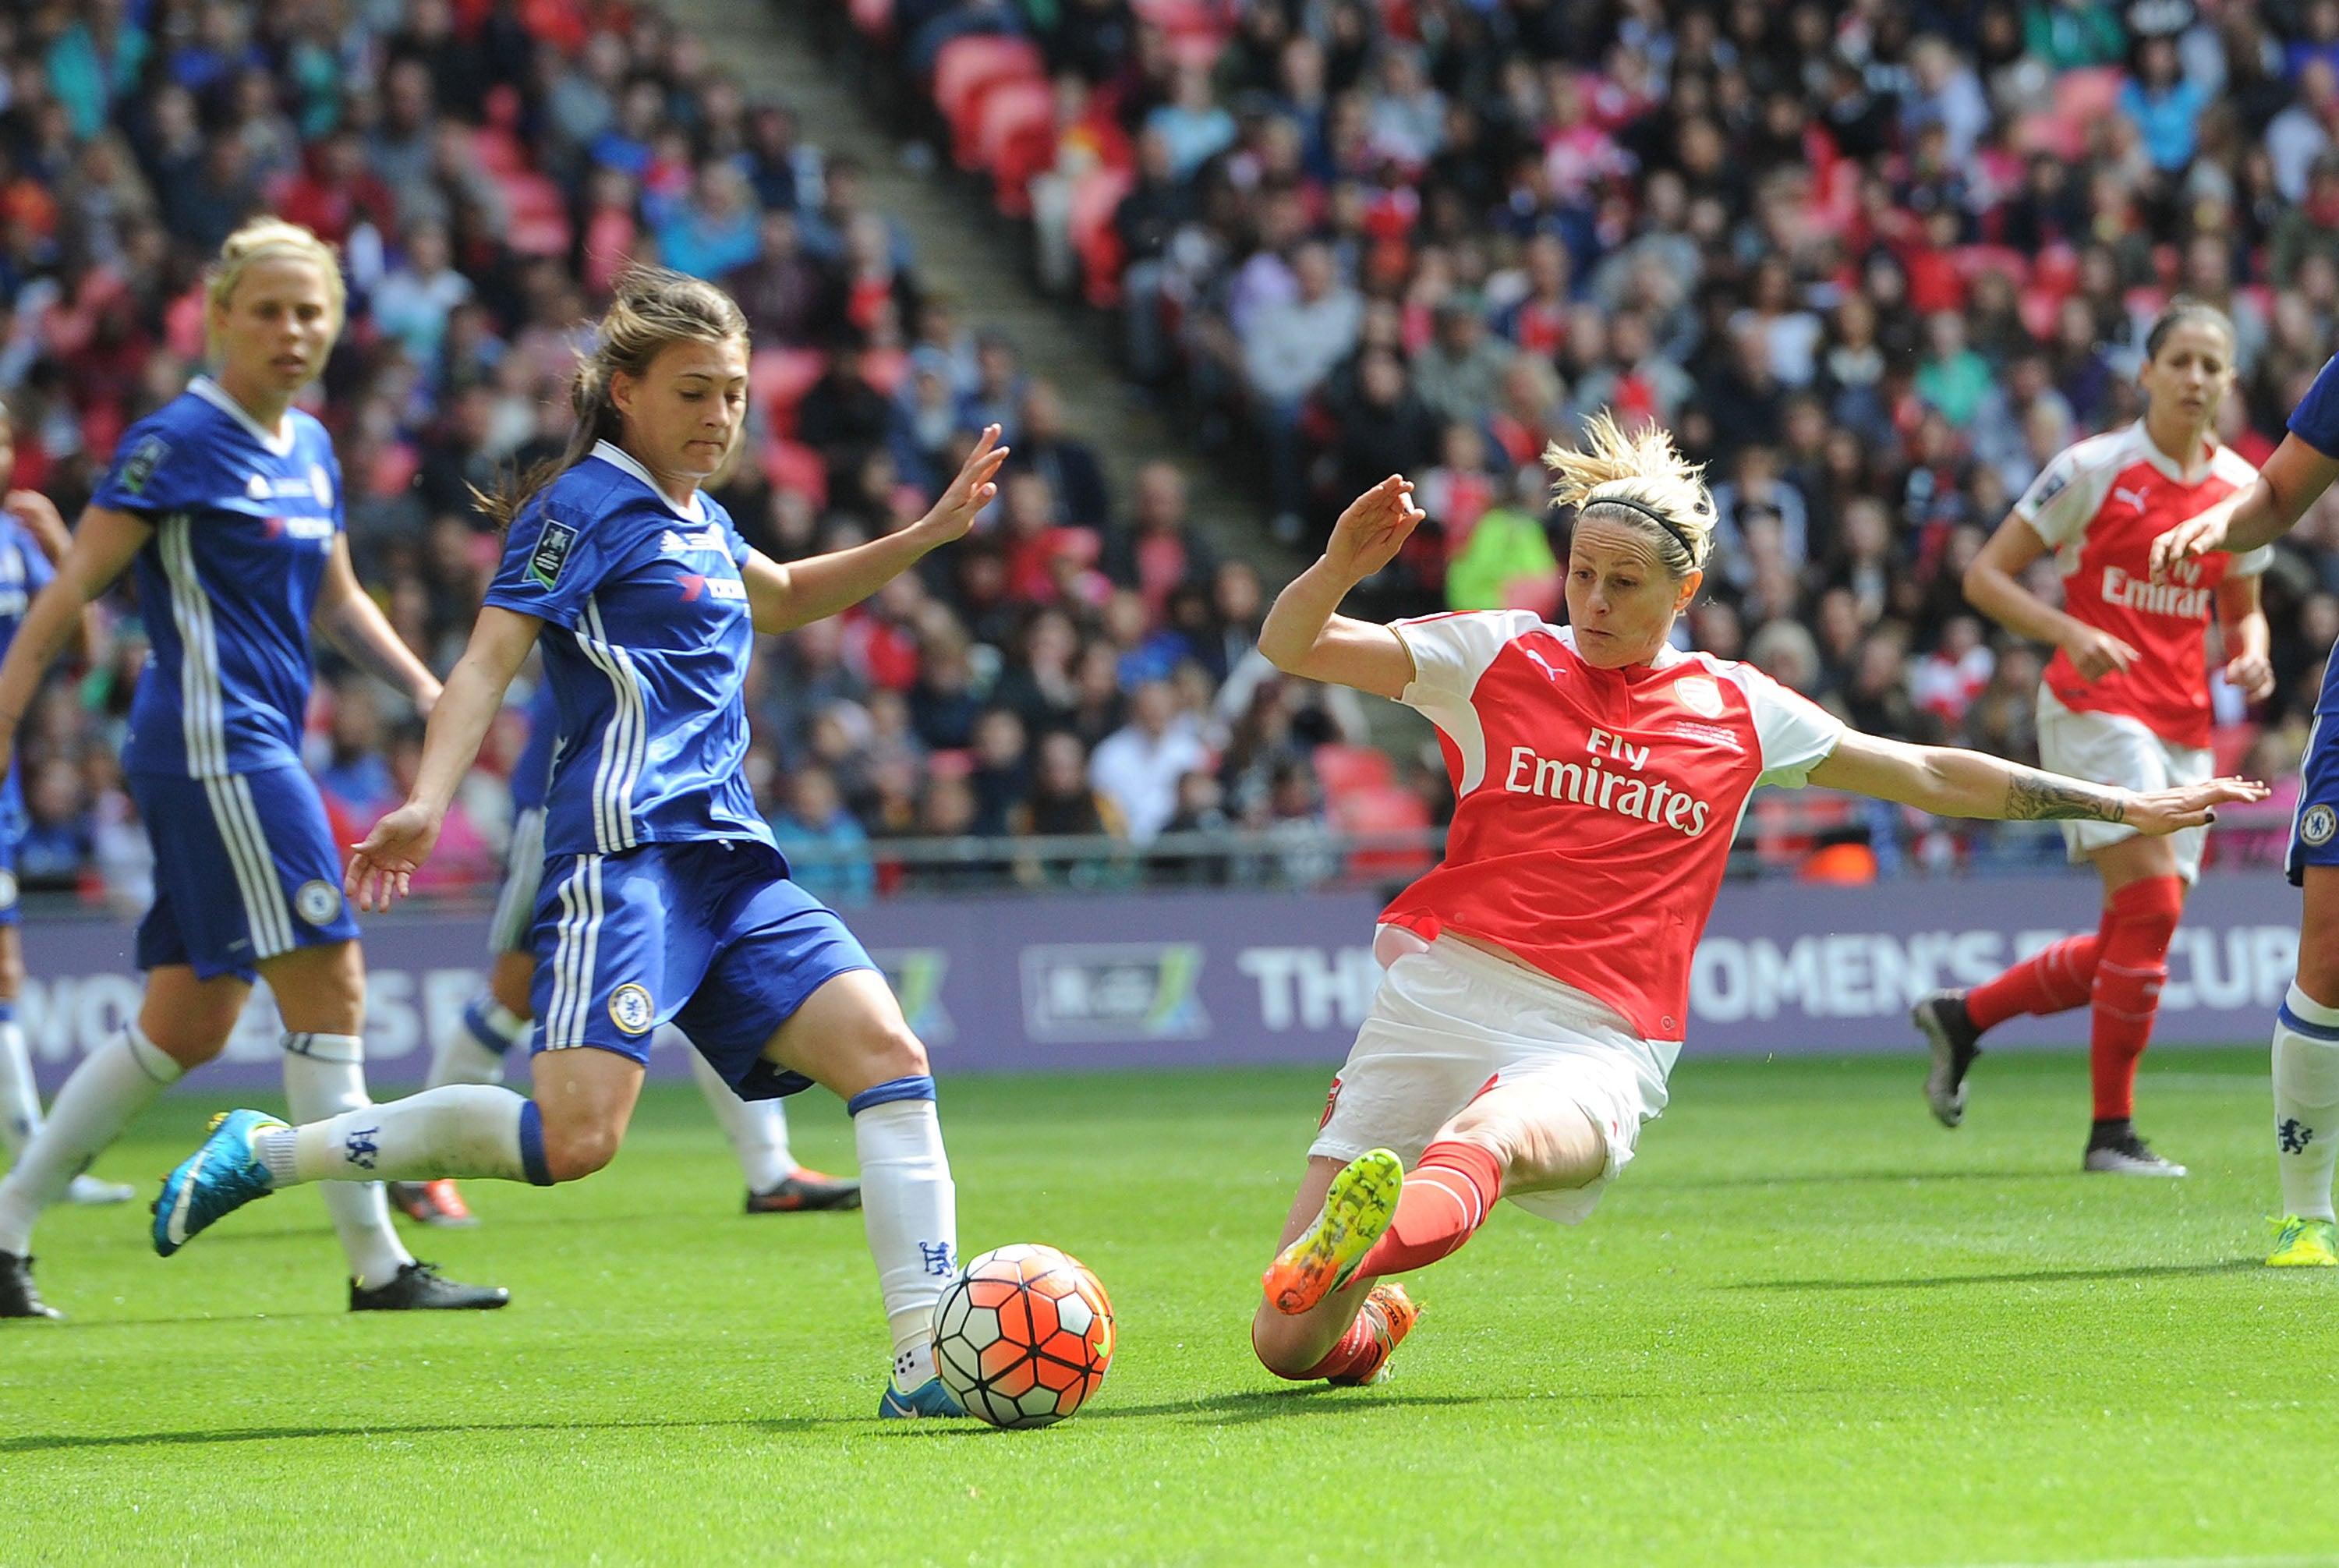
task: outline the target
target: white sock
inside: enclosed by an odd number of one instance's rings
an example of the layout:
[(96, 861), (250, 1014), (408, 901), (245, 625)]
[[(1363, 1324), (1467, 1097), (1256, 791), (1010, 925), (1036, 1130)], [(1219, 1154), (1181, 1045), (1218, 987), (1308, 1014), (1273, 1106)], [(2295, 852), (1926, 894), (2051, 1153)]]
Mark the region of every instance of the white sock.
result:
[(2294, 981), (2277, 1017), (2271, 1047), (2278, 1166), (2286, 1214), (2332, 1220), (2334, 1165), (2339, 1163), (2339, 1010), (2314, 1002)]
[(325, 1181), (328, 1193), (349, 1184), (459, 1177), (530, 1181), (523, 1130), (532, 1102), (498, 1085), (449, 1085), (390, 1102), (362, 1107), (287, 1130), (262, 1133), (254, 1144), (276, 1187)]
[(437, 1047), (425, 1087), (431, 1090), (449, 1084), (490, 1084), (502, 1082), (506, 1057), (530, 1030), (530, 1021), (518, 1017), (495, 1000), (491, 993), (484, 991), (466, 1006), (459, 1027)]
[(5, 1148), (13, 1160), (21, 1154), (39, 1128), (41, 1120), (39, 1099), (22, 1028), (15, 1019), (12, 1002), (0, 1021), (0, 1148)]
[(34, 1223), (41, 1209), (63, 1198), (72, 1179), (118, 1138), (126, 1125), (163, 1090), (183, 1074), (178, 1064), (144, 1037), (133, 1023), (116, 1034), (75, 1068), (52, 1104), (47, 1120), (19, 1155), (0, 1188), (0, 1250), (22, 1256), (28, 1250)]
[(881, 1291), (894, 1349), (896, 1386), (912, 1389), (932, 1376), (932, 1315), (935, 1302), (957, 1272), (954, 1188), (939, 1128), (931, 1077), (896, 1079), (854, 1096), (847, 1104), (854, 1117), (868, 1244), (879, 1271)]
[[(283, 1080), (291, 1119), (297, 1125), (317, 1121), (370, 1106), (363, 1078), (361, 1039), (352, 1035), (290, 1031), (284, 1035)], [(385, 1194), (378, 1182), (329, 1186), (321, 1196), (358, 1286), (375, 1289), (393, 1280), (402, 1267), (413, 1261), (391, 1226)]]
[(783, 1100), (775, 1099), (749, 1102), (737, 1096), (716, 1070), (694, 1049), (690, 1053), (694, 1074), (710, 1108), (732, 1146), (750, 1192), (765, 1193), (779, 1185), (794, 1169)]

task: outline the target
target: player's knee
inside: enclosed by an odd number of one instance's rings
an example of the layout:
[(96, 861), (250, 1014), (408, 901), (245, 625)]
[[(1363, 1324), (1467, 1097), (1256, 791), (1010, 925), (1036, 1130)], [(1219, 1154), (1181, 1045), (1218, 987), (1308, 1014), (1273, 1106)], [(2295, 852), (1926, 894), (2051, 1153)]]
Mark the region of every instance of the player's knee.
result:
[(1322, 1351), (1314, 1351), (1298, 1327), (1300, 1320), (1286, 1317), (1263, 1306), (1252, 1326), (1251, 1345), (1261, 1366), (1277, 1377), (1296, 1381), (1307, 1379), (1309, 1370), (1322, 1359)]
[(359, 945), (351, 942), (298, 950), (262, 967), (288, 1029), (321, 1033), (358, 1034), (362, 1032), (366, 979)]
[(596, 1173), (611, 1162), (622, 1142), (623, 1129), (595, 1119), (573, 1119), (565, 1121), (547, 1116), (542, 1129), (546, 1168), (556, 1183), (577, 1180)]
[(883, 1083), (898, 1078), (926, 1076), (931, 1072), (928, 1057), (923, 1043), (905, 1023), (889, 1022), (882, 1024), (872, 1023), (865, 1031), (862, 1049), (864, 1073), (871, 1083)]

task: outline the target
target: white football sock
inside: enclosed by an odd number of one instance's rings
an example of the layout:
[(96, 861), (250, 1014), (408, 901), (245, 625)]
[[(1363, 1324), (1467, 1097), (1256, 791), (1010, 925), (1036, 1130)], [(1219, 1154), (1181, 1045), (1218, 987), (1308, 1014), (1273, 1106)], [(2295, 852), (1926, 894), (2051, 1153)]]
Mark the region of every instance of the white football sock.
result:
[(750, 1193), (764, 1193), (776, 1187), (794, 1169), (783, 1100), (778, 1098), (750, 1102), (741, 1099), (695, 1048), (689, 1052), (694, 1074), (709, 1107), (732, 1146)]
[[(284, 1035), (283, 1081), (291, 1120), (298, 1125), (370, 1107), (363, 1078), (361, 1039), (352, 1035), (290, 1031)], [(390, 1283), (412, 1258), (391, 1227), (385, 1194), (379, 1182), (338, 1184), (321, 1194), (359, 1287), (372, 1289)]]
[(0, 1250), (24, 1256), (39, 1210), (63, 1197), (72, 1179), (118, 1138), (126, 1125), (164, 1088), (183, 1076), (183, 1069), (141, 1033), (133, 1022), (116, 1034), (75, 1068), (52, 1104), (47, 1120), (18, 1157), (0, 1187)]
[(433, 1089), (450, 1084), (490, 1084), (502, 1082), (506, 1056), (529, 1031), (531, 1024), (498, 1002), (491, 993), (484, 991), (466, 1006), (459, 1026), (438, 1047), (424, 1087)]
[(0, 1148), (5, 1148), (12, 1159), (20, 1155), (39, 1128), (41, 1120), (39, 1099), (22, 1028), (15, 1017), (14, 1003), (5, 1003), (5, 1016), (0, 1016)]
[(264, 1132), (254, 1142), (277, 1187), (311, 1182), (329, 1183), (328, 1193), (350, 1184), (393, 1180), (429, 1180), (449, 1177), (530, 1181), (523, 1130), (532, 1103), (508, 1090), (492, 1085), (448, 1085), (390, 1102), (363, 1107), (287, 1130)]
[(932, 1316), (934, 1304), (957, 1272), (954, 1188), (940, 1131), (931, 1077), (893, 1079), (850, 1100), (861, 1173), (866, 1237), (879, 1271), (881, 1292), (893, 1345), (896, 1386), (913, 1389), (932, 1375)]
[(2334, 1218), (2333, 1188), (2334, 1164), (2339, 1164), (2339, 1009), (2316, 1004), (2294, 981), (2277, 1018), (2271, 1046), (2278, 1165), (2286, 1214), (2328, 1220)]

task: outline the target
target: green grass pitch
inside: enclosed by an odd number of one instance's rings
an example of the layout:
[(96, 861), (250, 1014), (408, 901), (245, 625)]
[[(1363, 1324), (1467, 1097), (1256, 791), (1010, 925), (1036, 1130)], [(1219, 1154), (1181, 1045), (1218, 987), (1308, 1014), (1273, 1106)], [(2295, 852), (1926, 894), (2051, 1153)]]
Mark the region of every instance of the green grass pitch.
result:
[[(1256, 1282), (1322, 1100), (1317, 1070), (945, 1080), (943, 1109), (960, 1186), (964, 1250), (1027, 1239), (1061, 1244), (1096, 1268), (1114, 1296), (1122, 1336), (1115, 1368), (1088, 1412), (1042, 1433), (872, 1419), (887, 1356), (857, 1216), (743, 1217), (729, 1155), (689, 1087), (653, 1089), (614, 1168), (571, 1190), (472, 1184), (480, 1229), (409, 1238), (459, 1277), (508, 1284), (517, 1302), (499, 1315), (350, 1317), (321, 1207), (298, 1191), (238, 1214), (166, 1264), (148, 1251), (142, 1212), (54, 1210), (40, 1236), (41, 1281), (70, 1323), (0, 1325), (0, 1563), (1433, 1563), (1927, 1564), (2336, 1562), (2329, 1494), (2339, 1455), (2339, 1273), (2260, 1268), (2273, 1178), (2263, 1049), (2147, 1057), (2141, 1125), (2196, 1174), (2175, 1183), (2083, 1177), (2085, 1066), (2076, 1056), (1991, 1056), (1979, 1068), (1969, 1126), (1945, 1133), (1923, 1113), (1917, 1060), (1685, 1063), (1669, 1111), (1589, 1225), (1571, 1230), (1504, 1209), (1466, 1251), (1414, 1281), (1428, 1315), (1382, 1387), (1337, 1391), (1277, 1384), (1247, 1350)], [(199, 1084), (157, 1107), (98, 1169), (144, 1181), (191, 1145), (211, 1104)], [(794, 1102), (800, 1156), (849, 1170), (850, 1128), (818, 1092)]]

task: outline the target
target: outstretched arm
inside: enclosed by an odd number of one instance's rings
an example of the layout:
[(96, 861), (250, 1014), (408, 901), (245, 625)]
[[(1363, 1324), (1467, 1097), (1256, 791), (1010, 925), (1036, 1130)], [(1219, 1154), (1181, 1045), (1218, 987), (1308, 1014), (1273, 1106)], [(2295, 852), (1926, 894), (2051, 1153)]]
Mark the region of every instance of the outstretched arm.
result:
[(345, 875), (345, 890), (361, 911), (383, 910), (410, 889), (410, 877), (434, 848), (446, 813), (502, 704), (504, 693), (541, 632), (542, 620), (489, 605), (479, 611), (469, 645), (430, 712), (417, 779), (407, 803), (382, 818), (358, 847)]
[(2216, 551), (2239, 554), (2266, 545), (2286, 534), (2339, 475), (2339, 459), (2323, 453), (2293, 433), (2286, 435), (2249, 488), (2156, 537), (2150, 549), (2150, 568), (2156, 578), (2177, 563)]
[(854, 547), (783, 565), (754, 552), (742, 568), (755, 630), (769, 634), (784, 633), (824, 618), (864, 600), (936, 547), (965, 536), (976, 517), (997, 493), (995, 477), (1010, 449), (999, 444), (1000, 426), (987, 427), (960, 471), (936, 504), (918, 522), (894, 533)]
[(2263, 800), (2269, 791), (2258, 781), (2227, 778), (2149, 794), (2089, 783), (2011, 763), (1985, 754), (1955, 748), (1917, 745), (1848, 731), (1834, 752), (1809, 774), (1810, 784), (1907, 804), (1937, 815), (1997, 820), (2087, 820), (2123, 823), (2148, 835), (2164, 834), (2213, 822), (2216, 804)]
[(84, 512), (80, 528), (58, 565), (57, 575), (35, 598), (0, 666), (0, 775), (11, 765), (15, 731), (54, 657), (83, 620), (84, 608), (107, 588), (153, 536), (153, 529), (135, 514), (93, 507)]
[(363, 670), (404, 694), (426, 715), (440, 695), (440, 683), (402, 639), (355, 577), (346, 535), (338, 535), (321, 585), (314, 621), (336, 646)]
[(1357, 498), (1339, 517), (1323, 556), (1279, 593), (1262, 626), (1258, 646), (1282, 673), (1346, 685), (1395, 700), (1416, 676), (1412, 655), (1392, 627), (1337, 615), (1337, 606), (1358, 583), (1387, 566), (1426, 515), (1412, 502), (1412, 482), (1393, 474)]

